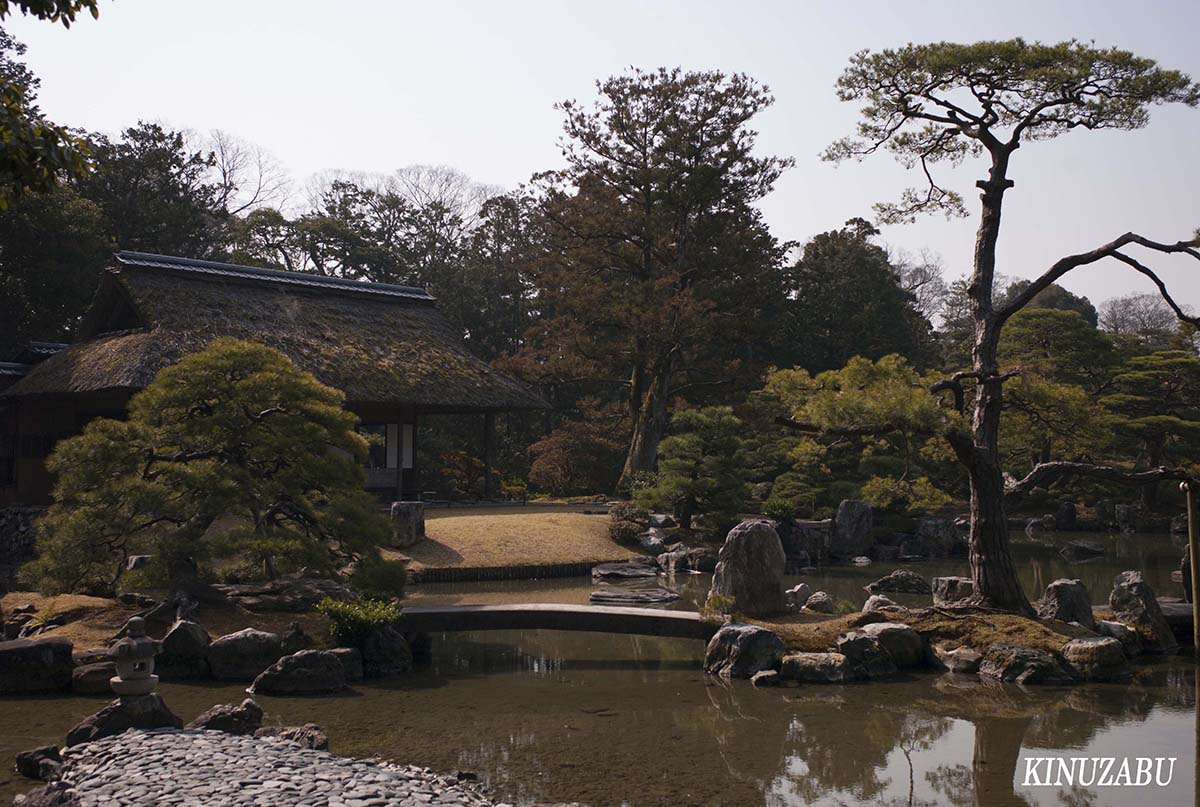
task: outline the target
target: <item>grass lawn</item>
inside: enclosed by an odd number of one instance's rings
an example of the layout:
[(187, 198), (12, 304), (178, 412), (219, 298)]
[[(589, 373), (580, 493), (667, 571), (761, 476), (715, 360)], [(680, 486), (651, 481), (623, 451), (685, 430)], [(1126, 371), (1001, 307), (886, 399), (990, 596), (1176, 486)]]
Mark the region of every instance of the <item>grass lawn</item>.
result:
[(607, 534), (608, 518), (602, 515), (588, 515), (577, 512), (540, 512), (522, 508), (481, 508), (464, 511), (460, 510), (431, 511), (427, 513), (426, 540), (404, 550), (392, 550), (391, 556), (410, 558), (412, 568), (485, 567), (540, 565), (611, 561), (634, 557), (637, 553), (612, 541)]

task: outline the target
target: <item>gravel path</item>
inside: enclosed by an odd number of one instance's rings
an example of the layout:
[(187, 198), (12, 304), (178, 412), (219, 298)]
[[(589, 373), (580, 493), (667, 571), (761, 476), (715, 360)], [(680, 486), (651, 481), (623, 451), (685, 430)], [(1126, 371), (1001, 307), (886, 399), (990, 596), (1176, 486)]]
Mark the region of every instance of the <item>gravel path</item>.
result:
[(212, 731), (162, 730), (147, 732), (132, 731), (64, 751), (63, 780), (73, 787), (83, 807), (142, 807), (146, 805), (179, 805), (183, 807), (400, 807), (500, 807), (466, 783), (422, 769), (344, 758), (326, 752), (307, 750), (287, 740), (231, 735)]

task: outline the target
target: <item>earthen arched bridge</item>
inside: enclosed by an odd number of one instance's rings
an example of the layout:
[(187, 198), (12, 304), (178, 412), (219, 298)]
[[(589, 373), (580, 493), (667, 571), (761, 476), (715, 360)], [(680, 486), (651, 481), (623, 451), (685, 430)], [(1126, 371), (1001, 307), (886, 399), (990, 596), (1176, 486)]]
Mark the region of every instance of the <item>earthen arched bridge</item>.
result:
[(646, 608), (535, 603), (531, 604), (423, 606), (405, 606), (397, 626), (404, 632), (425, 633), (503, 630), (558, 630), (599, 632), (697, 639), (707, 642), (720, 626), (703, 620), (698, 612), (657, 610)]

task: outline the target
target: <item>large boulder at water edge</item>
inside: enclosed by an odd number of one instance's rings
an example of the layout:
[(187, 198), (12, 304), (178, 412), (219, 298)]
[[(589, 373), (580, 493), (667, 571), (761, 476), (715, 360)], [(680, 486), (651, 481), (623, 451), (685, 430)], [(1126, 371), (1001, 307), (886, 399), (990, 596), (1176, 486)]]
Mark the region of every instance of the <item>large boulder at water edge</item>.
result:
[(804, 683), (844, 683), (856, 680), (857, 674), (849, 659), (844, 654), (829, 652), (824, 653), (803, 652), (785, 655), (781, 663), (780, 676), (786, 680)]
[(932, 643), (929, 648), (928, 659), (934, 668), (960, 674), (973, 674), (978, 672), (984, 656), (972, 648), (963, 645), (955, 646), (945, 642)]
[(312, 723), (307, 723), (302, 726), (278, 727), (265, 727), (257, 729), (254, 733), (254, 737), (277, 737), (291, 741), (305, 748), (316, 750), (328, 750), (329, 746), (328, 736), (319, 725)]
[(876, 639), (860, 631), (850, 631), (838, 635), (836, 642), (837, 651), (846, 658), (854, 670), (855, 677), (864, 678), (880, 678), (895, 674), (898, 668), (888, 652), (882, 648)]
[(77, 666), (73, 669), (71, 688), (75, 694), (84, 695), (112, 695), (110, 679), (116, 675), (116, 665), (112, 662), (107, 661)]
[(1127, 657), (1134, 658), (1142, 652), (1141, 640), (1136, 633), (1123, 623), (1110, 620), (1102, 620), (1097, 623), (1096, 631), (1102, 636), (1113, 638), (1120, 642)]
[(70, 686), (72, 678), (72, 642), (60, 637), (40, 640), (17, 639), (0, 643), (0, 695), (64, 690)]
[(164, 680), (183, 680), (208, 677), (210, 670), (208, 657), (211, 639), (206, 630), (196, 622), (188, 620), (177, 620), (164, 637), (160, 654), (156, 659), (156, 670)]
[(872, 594), (887, 593), (927, 594), (932, 591), (929, 583), (922, 575), (907, 569), (896, 569), (887, 575), (865, 586), (864, 590)]
[(1069, 623), (1075, 622), (1091, 630), (1095, 630), (1095, 620), (1089, 595), (1085, 586), (1080, 580), (1057, 579), (1047, 586), (1043, 597), (1037, 605), (1038, 616), (1044, 619), (1054, 619)]
[(249, 690), (253, 693), (276, 694), (318, 694), (337, 691), (346, 688), (346, 676), (342, 660), (335, 654), (319, 650), (306, 649), (281, 658), (257, 676)]
[(187, 724), (187, 728), (192, 729), (214, 730), (236, 735), (252, 735), (262, 726), (263, 710), (253, 699), (246, 698), (239, 704), (220, 704), (209, 709)]
[(113, 701), (98, 712), (86, 718), (70, 730), (66, 737), (65, 746), (71, 746), (123, 733), (129, 729), (148, 730), (159, 728), (182, 728), (183, 724), (180, 718), (174, 714), (156, 692), (145, 696), (125, 697)]
[(864, 501), (844, 500), (839, 504), (834, 520), (829, 551), (833, 557), (848, 558), (863, 554), (873, 543), (873, 511), (870, 504)]
[(861, 626), (861, 632), (874, 639), (885, 649), (900, 668), (908, 668), (922, 665), (925, 656), (924, 640), (918, 632), (906, 624), (891, 622), (879, 622)]
[(212, 642), (208, 650), (208, 660), (214, 677), (224, 680), (251, 681), (283, 655), (281, 637), (277, 634), (248, 628), (241, 631), (223, 636)]
[(933, 577), (931, 585), (934, 607), (954, 606), (974, 594), (974, 586), (971, 578), (958, 576)]
[(1068, 685), (1074, 683), (1073, 677), (1054, 656), (1041, 649), (1010, 643), (998, 643), (991, 646), (986, 653), (979, 670), (980, 676), (1004, 682), (1028, 685)]
[(390, 625), (371, 632), (364, 641), (361, 647), (364, 674), (367, 678), (399, 675), (411, 671), (413, 664), (413, 656), (411, 648), (403, 635)]
[(742, 624), (725, 625), (715, 634), (706, 647), (704, 667), (706, 672), (728, 678), (749, 678), (758, 672), (776, 668), (779, 664), (785, 649), (782, 639), (772, 631), (758, 626)]
[(17, 753), (15, 757), (15, 766), (18, 773), (30, 779), (43, 779), (44, 761), (55, 763), (61, 763), (61, 755), (58, 746), (43, 746), (27, 751)]
[(783, 587), (783, 578), (786, 560), (780, 539), (769, 521), (763, 520), (747, 520), (730, 531), (720, 551), (709, 596), (710, 602), (714, 596), (728, 597), (733, 601), (730, 609), (750, 616), (767, 615), (783, 611), (786, 606)]
[(1115, 681), (1126, 680), (1131, 677), (1132, 671), (1120, 641), (1114, 638), (1101, 636), (1074, 639), (1063, 646), (1060, 652), (1076, 676), (1086, 681)]
[(1180, 646), (1166, 620), (1151, 588), (1144, 580), (1141, 571), (1125, 571), (1117, 576), (1109, 600), (1109, 604), (1114, 613), (1115, 620), (1128, 626), (1138, 635), (1144, 652), (1157, 653), (1175, 653)]

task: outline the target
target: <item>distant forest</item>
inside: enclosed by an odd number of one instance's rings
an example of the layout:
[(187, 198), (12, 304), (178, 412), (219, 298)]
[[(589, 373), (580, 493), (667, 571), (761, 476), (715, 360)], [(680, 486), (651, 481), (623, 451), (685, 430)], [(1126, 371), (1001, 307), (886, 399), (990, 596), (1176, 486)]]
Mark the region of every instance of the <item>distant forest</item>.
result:
[[(752, 121), (774, 101), (767, 88), (743, 74), (635, 69), (597, 83), (593, 99), (561, 102), (563, 168), (536, 174), (516, 190), (485, 186), (449, 167), (410, 166), (382, 176), (332, 171), (300, 183), (264, 149), (224, 132), (195, 133), (141, 120), (115, 136), (75, 131), (87, 149), (89, 169), (47, 188), (14, 197), (0, 213), (0, 360), (12, 357), (28, 340), (69, 341), (113, 251), (134, 250), (429, 288), (472, 352), (534, 384), (554, 406), (553, 413), (502, 417), (497, 472), (508, 495), (613, 493), (652, 485), (664, 441), (717, 428), (734, 433), (740, 476), (756, 500), (799, 514), (825, 513), (841, 498), (867, 496), (883, 506), (916, 511), (966, 496), (966, 482), (941, 445), (901, 431), (867, 437), (803, 437), (780, 426), (798, 378), (809, 391), (848, 380), (845, 373), (943, 375), (969, 367), (974, 325), (965, 282), (932, 253), (890, 250), (865, 215), (800, 243), (781, 240), (767, 227), (757, 206), (792, 160), (758, 153)], [(1138, 467), (1190, 463), (1200, 442), (1200, 367), (1196, 336), (1157, 295), (1133, 295), (1095, 303), (1053, 284), (1007, 323), (1000, 357), (1022, 373), (1007, 389), (1001, 445), (1005, 467), (1015, 472), (1052, 459), (1109, 460)], [(444, 417), (433, 422), (420, 449), (436, 456), (424, 485), (451, 495), (472, 496), (482, 491), (478, 425), (473, 419)], [(22, 63), (22, 45), (0, 30), (0, 72), (35, 105), (38, 80)], [(996, 285), (1010, 299), (1025, 290), (1021, 280)], [(677, 439), (665, 445), (676, 464), (688, 447)], [(1158, 493), (1152, 484), (1141, 495), (1152, 506)]]

